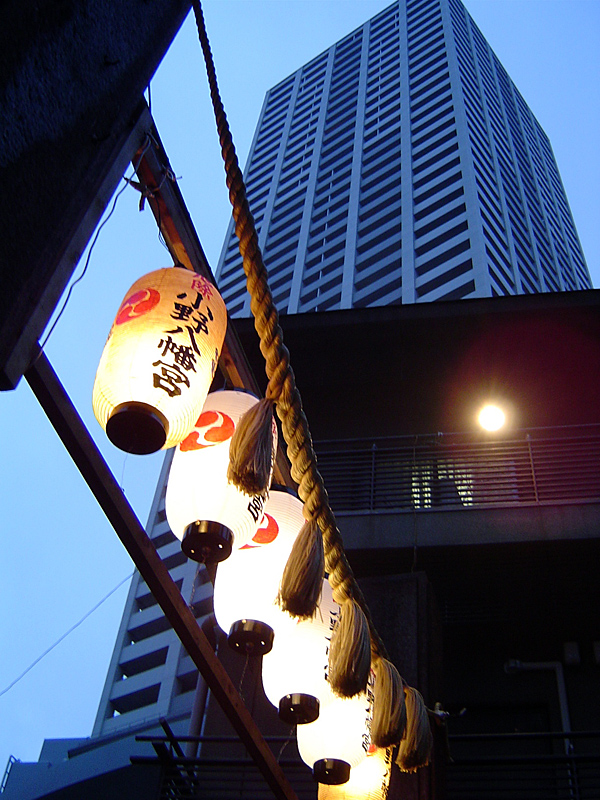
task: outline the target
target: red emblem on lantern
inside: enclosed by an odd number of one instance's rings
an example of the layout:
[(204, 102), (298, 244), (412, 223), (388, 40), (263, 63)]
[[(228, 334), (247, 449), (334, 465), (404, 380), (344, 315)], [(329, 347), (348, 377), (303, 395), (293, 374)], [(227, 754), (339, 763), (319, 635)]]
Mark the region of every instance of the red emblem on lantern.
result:
[(160, 302), (160, 293), (156, 290), (151, 288), (147, 288), (136, 292), (129, 297), (125, 299), (118, 312), (114, 324), (119, 325), (144, 315), (153, 309)]
[(239, 549), (250, 549), (257, 546), (272, 543), (277, 537), (279, 533), (279, 527), (275, 519), (271, 515), (264, 513), (261, 525), (257, 531), (249, 544), (244, 545)]
[(192, 281), (192, 288), (198, 291), (208, 298), (212, 297), (214, 287), (212, 285), (207, 279), (200, 275), (195, 275)]
[(184, 452), (201, 449), (226, 441), (233, 435), (235, 429), (235, 425), (232, 419), (227, 415), (221, 412), (213, 410), (209, 410), (202, 413), (196, 422), (195, 429), (180, 443), (180, 450)]

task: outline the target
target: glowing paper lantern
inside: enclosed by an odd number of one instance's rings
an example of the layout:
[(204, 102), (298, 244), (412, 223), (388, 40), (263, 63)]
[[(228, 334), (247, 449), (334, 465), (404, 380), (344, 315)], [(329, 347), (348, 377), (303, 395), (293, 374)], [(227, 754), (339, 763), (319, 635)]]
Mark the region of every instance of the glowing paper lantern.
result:
[(371, 672), (366, 692), (349, 699), (337, 698), (321, 709), (318, 719), (311, 723), (299, 726), (297, 730), (297, 740), (299, 752), (302, 759), (313, 771), (314, 778), (321, 784), (342, 784), (349, 780), (350, 770), (358, 766), (365, 758), (369, 749), (372, 716), (374, 673)]
[[(233, 546), (240, 547), (252, 539), (261, 521), (265, 497), (247, 495), (228, 482), (229, 447), (235, 428), (243, 414), (259, 400), (248, 392), (227, 390), (209, 393), (199, 418), (188, 435), (176, 448), (170, 470), (165, 501), (167, 519), (172, 531), (182, 542), (182, 549), (189, 558), (198, 561), (218, 561), (228, 558)], [(276, 446), (277, 431), (274, 423), (274, 441)]]
[(113, 444), (129, 453), (144, 454), (175, 446), (187, 435), (197, 417), (208, 392), (216, 369), (227, 325), (225, 304), (214, 286), (205, 278), (189, 270), (174, 267), (149, 273), (135, 283), (128, 292), (115, 318), (98, 367), (93, 392), (93, 411)]
[(228, 635), (228, 642), (235, 649), (254, 654), (269, 652), (272, 645), (274, 629), (279, 627), (285, 619), (290, 619), (276, 604), (280, 580), (294, 541), (304, 522), (302, 502), (291, 492), (273, 488), (265, 504), (263, 520), (253, 539), (241, 548), (234, 551), (229, 559), (219, 564), (214, 589), (214, 612), (218, 624)]
[(387, 800), (391, 773), (393, 748), (377, 748), (371, 744), (364, 760), (357, 766), (351, 769), (349, 780), (341, 785), (333, 785), (319, 784), (318, 793), (318, 800)]
[(325, 578), (317, 612), (313, 618), (299, 621), (288, 616), (286, 624), (278, 625), (272, 650), (263, 658), (262, 667), (263, 688), (268, 699), (279, 711), (280, 718), (288, 724), (305, 724), (313, 721), (319, 716), (319, 709), (333, 700), (334, 696), (327, 678), (329, 646), (334, 625), (339, 620), (340, 606), (334, 602), (330, 583)]

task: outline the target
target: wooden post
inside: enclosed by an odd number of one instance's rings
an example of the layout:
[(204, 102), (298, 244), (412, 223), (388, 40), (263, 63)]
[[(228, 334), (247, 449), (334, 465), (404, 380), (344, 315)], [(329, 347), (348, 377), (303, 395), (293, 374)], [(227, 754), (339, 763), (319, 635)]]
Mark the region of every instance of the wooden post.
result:
[(293, 790), (236, 689), (159, 556), (116, 481), (44, 354), (26, 372), (26, 379), (74, 461), (176, 633), (237, 733), (277, 798), (284, 800), (298, 800)]

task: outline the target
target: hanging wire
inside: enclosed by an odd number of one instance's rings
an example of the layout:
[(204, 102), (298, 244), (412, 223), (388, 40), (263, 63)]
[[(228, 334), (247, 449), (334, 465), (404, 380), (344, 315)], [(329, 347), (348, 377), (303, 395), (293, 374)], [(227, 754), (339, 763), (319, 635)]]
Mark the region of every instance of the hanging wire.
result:
[[(145, 207), (145, 202), (147, 198), (154, 198), (160, 191), (164, 183), (167, 179), (174, 183), (180, 180), (181, 176), (176, 176), (170, 166), (162, 165), (163, 172), (159, 185), (151, 189), (139, 181), (133, 180), (133, 178), (125, 178), (128, 184), (140, 192), (139, 211), (143, 211)], [(156, 202), (157, 224), (157, 237), (159, 242), (166, 250), (170, 252), (163, 235), (162, 230), (162, 219), (160, 202)], [(153, 144), (157, 146), (156, 141), (149, 135)]]
[(0, 696), (4, 695), (20, 681), (26, 675), (47, 655), (54, 649), (69, 635), (77, 628), (113, 594), (126, 582), (134, 576), (134, 571), (122, 580), (111, 590), (92, 608), (76, 623), (60, 637), (28, 666), (19, 676), (8, 685), (4, 690), (0, 691)]
[(188, 604), (189, 609), (193, 612), (193, 606), (195, 594), (196, 594), (198, 577), (201, 569), (204, 565), (199, 563), (194, 576), (190, 598)]
[[(162, 222), (160, 202), (156, 204), (157, 214), (157, 226), (158, 232), (157, 237), (159, 242), (164, 248), (166, 250), (170, 252), (167, 244), (164, 238), (162, 231)], [(166, 172), (165, 175), (161, 181), (156, 191), (161, 188), (162, 185), (166, 176)], [(174, 175), (171, 180), (175, 181), (177, 180)]]
[(288, 736), (283, 743), (278, 753), (277, 757), (277, 761), (279, 764), (284, 751), (290, 742), (294, 737), (296, 729), (296, 725), (292, 725), (288, 734)]
[(244, 680), (249, 663), (250, 658), (250, 654), (246, 653), (245, 663), (240, 677), (238, 688), (238, 692), (244, 700), (244, 696), (242, 690)]
[(41, 343), (38, 357), (44, 349), (49, 339), (67, 307), (69, 301), (74, 288), (84, 277), (88, 268), (93, 250), (102, 229), (111, 217), (115, 210), (118, 199), (127, 187), (127, 182), (115, 196), (109, 213), (98, 227), (90, 245), (83, 270), (70, 286), (65, 299), (51, 327)]
[(129, 453), (125, 453), (125, 455), (123, 459), (121, 475), (119, 485), (119, 487), (123, 493), (125, 493), (124, 484), (124, 480), (125, 470)]
[[(102, 230), (114, 213), (119, 198), (131, 183), (131, 179), (124, 177), (125, 184), (115, 195), (109, 212), (99, 225), (90, 244), (82, 272), (71, 284), (67, 294), (53, 323), (48, 332), (39, 346), (39, 350), (34, 361), (37, 360), (43, 351), (55, 328), (65, 311), (75, 286), (82, 281), (88, 269), (92, 253)], [(137, 162), (134, 166), (134, 174), (152, 142), (150, 135), (147, 135), (144, 145)]]

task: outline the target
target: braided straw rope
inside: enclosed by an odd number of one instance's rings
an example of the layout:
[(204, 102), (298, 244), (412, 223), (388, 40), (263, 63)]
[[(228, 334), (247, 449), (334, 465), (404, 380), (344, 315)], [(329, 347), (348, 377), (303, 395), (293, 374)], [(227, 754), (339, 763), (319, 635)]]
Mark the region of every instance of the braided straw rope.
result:
[(304, 515), (308, 520), (316, 519), (323, 536), (326, 569), (336, 602), (342, 603), (353, 599), (360, 606), (368, 621), (374, 660), (387, 657), (385, 646), (375, 629), (363, 595), (356, 581), (343, 549), (342, 541), (316, 461), (308, 424), (290, 362), (289, 352), (284, 343), (277, 310), (274, 305), (252, 215), (247, 201), (245, 187), (219, 91), (214, 64), (199, 0), (192, 1), (206, 67), (210, 91), (225, 168), (227, 185), (249, 293), (251, 297), (251, 307), (269, 381), (266, 396), (275, 402), (291, 466), (291, 475), (298, 485), (298, 494), (304, 505)]

